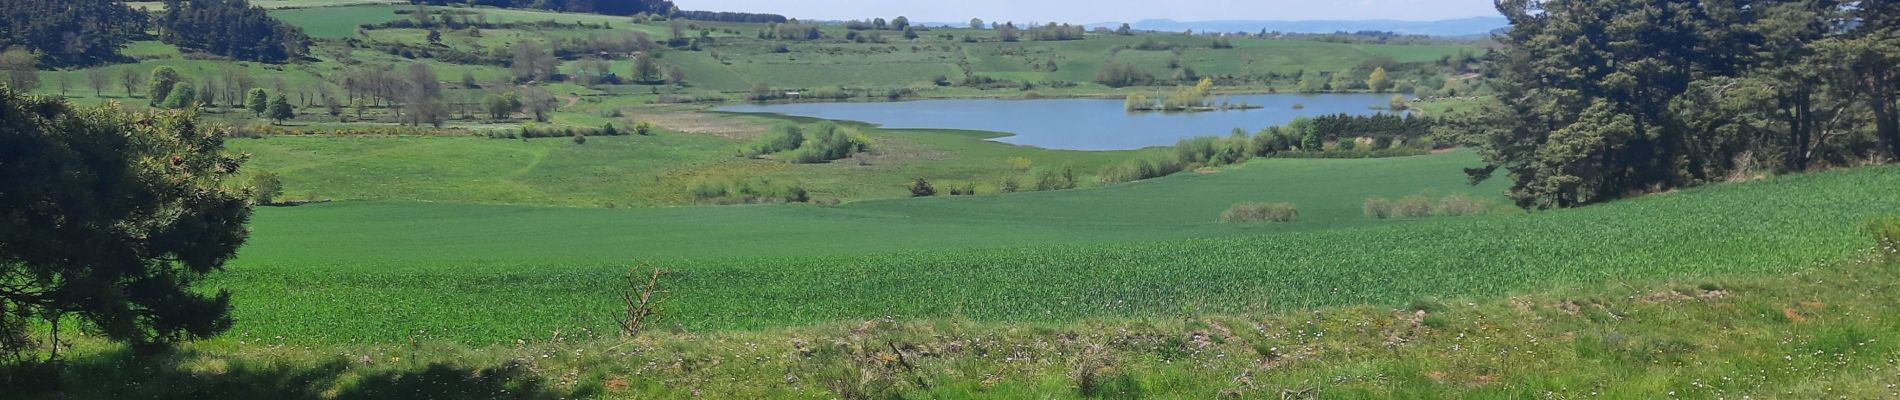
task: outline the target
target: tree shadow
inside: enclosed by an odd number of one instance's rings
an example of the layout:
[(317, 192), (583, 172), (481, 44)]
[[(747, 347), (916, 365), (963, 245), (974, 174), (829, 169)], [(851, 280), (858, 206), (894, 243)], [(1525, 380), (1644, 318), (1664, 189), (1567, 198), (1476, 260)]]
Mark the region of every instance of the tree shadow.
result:
[(528, 400), (584, 398), (599, 395), (591, 388), (570, 390), (554, 387), (523, 364), (510, 362), (495, 367), (475, 368), (439, 363), (419, 369), (399, 370), (352, 371), (353, 364), (337, 356), (322, 362), (273, 361), (196, 361), (196, 352), (173, 350), (154, 355), (140, 355), (128, 349), (59, 363), (24, 363), (0, 365), (0, 397), (12, 399), (312, 399), (509, 399)]

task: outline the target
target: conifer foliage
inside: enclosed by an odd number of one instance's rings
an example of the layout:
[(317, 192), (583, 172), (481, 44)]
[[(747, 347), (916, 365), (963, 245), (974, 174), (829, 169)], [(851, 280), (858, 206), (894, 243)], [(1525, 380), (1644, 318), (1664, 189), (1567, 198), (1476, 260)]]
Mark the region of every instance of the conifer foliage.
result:
[(307, 55), (311, 41), (300, 29), (270, 17), (264, 9), (250, 5), (245, 0), (165, 0), (166, 10), (157, 20), (161, 40), (187, 50), (203, 52), (240, 60), (280, 63), (297, 59)]

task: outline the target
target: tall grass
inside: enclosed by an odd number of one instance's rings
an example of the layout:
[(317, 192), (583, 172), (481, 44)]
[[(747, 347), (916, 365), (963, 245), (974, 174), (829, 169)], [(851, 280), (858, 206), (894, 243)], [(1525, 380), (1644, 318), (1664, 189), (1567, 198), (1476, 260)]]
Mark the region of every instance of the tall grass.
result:
[(1900, 261), (1900, 217), (1888, 216), (1875, 219), (1869, 222), (1866, 229), (1868, 233), (1875, 240), (1877, 250), (1893, 260)]

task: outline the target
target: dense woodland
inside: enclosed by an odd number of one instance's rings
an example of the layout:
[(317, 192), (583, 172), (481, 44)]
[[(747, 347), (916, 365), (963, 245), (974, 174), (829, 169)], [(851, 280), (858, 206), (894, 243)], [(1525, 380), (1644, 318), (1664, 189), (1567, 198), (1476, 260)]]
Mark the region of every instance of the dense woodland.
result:
[(110, 0), (0, 0), (0, 49), (20, 47), (38, 53), (42, 64), (49, 66), (65, 66), (93, 64), (118, 58), (118, 52), (129, 42), (145, 34), (148, 21), (143, 13), (129, 8), (122, 2)]
[(499, 7), (528, 8), (561, 11), (594, 13), (626, 16), (644, 13), (665, 15), (677, 11), (672, 1), (663, 0), (472, 0), (468, 1), (454, 0), (409, 0), (413, 4), (428, 4), (432, 5), (465, 4)]
[(199, 51), (240, 60), (272, 62), (283, 62), (300, 58), (307, 54), (311, 41), (299, 28), (282, 23), (269, 16), (264, 9), (250, 5), (242, 0), (166, 0), (166, 12), (156, 18), (161, 40), (184, 49)]
[(1900, 2), (1888, 0), (1714, 1), (1684, 0), (1607, 1), (1555, 0), (1508, 0), (1498, 4), (1515, 28), (1500, 38), (1506, 46), (1485, 65), (1498, 100), (1478, 118), (1457, 124), (1461, 130), (1473, 132), (1490, 166), (1469, 172), (1479, 181), (1502, 169), (1514, 180), (1509, 195), (1523, 208), (1553, 208), (1595, 203), (1627, 195), (1759, 175), (1758, 171), (1796, 171), (1894, 159), (1900, 155), (1900, 70)]

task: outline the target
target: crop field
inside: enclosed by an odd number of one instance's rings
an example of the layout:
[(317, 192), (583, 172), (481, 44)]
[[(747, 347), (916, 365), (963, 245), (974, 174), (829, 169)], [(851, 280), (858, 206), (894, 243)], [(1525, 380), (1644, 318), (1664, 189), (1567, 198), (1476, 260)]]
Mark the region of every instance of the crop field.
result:
[[(834, 207), (784, 206), (618, 210), (385, 203), (346, 203), (266, 210), (256, 219), (254, 240), (214, 286), (236, 292), (238, 332), (304, 342), (395, 341), (414, 336), (471, 343), (492, 343), (544, 337), (556, 329), (572, 333), (609, 331), (627, 270), (644, 265), (673, 271), (664, 282), (672, 294), (663, 323), (690, 329), (760, 329), (886, 316), (1012, 322), (1058, 322), (1085, 318), (1222, 313), (1354, 304), (1396, 304), (1419, 299), (1498, 295), (1604, 280), (1715, 277), (1776, 272), (1842, 258), (1857, 251), (1859, 221), (1900, 206), (1900, 174), (1890, 167), (1796, 176), (1695, 190), (1570, 211), (1378, 222), (1356, 214), (1364, 196), (1459, 190), (1462, 178), (1451, 165), (1470, 165), (1469, 154), (1365, 161), (1265, 160), (1223, 172), (1096, 189), (961, 199), (867, 202)], [(1236, 201), (1287, 201), (1301, 206), (1302, 221), (1283, 225), (1231, 226), (1214, 222), (1219, 210)]]

